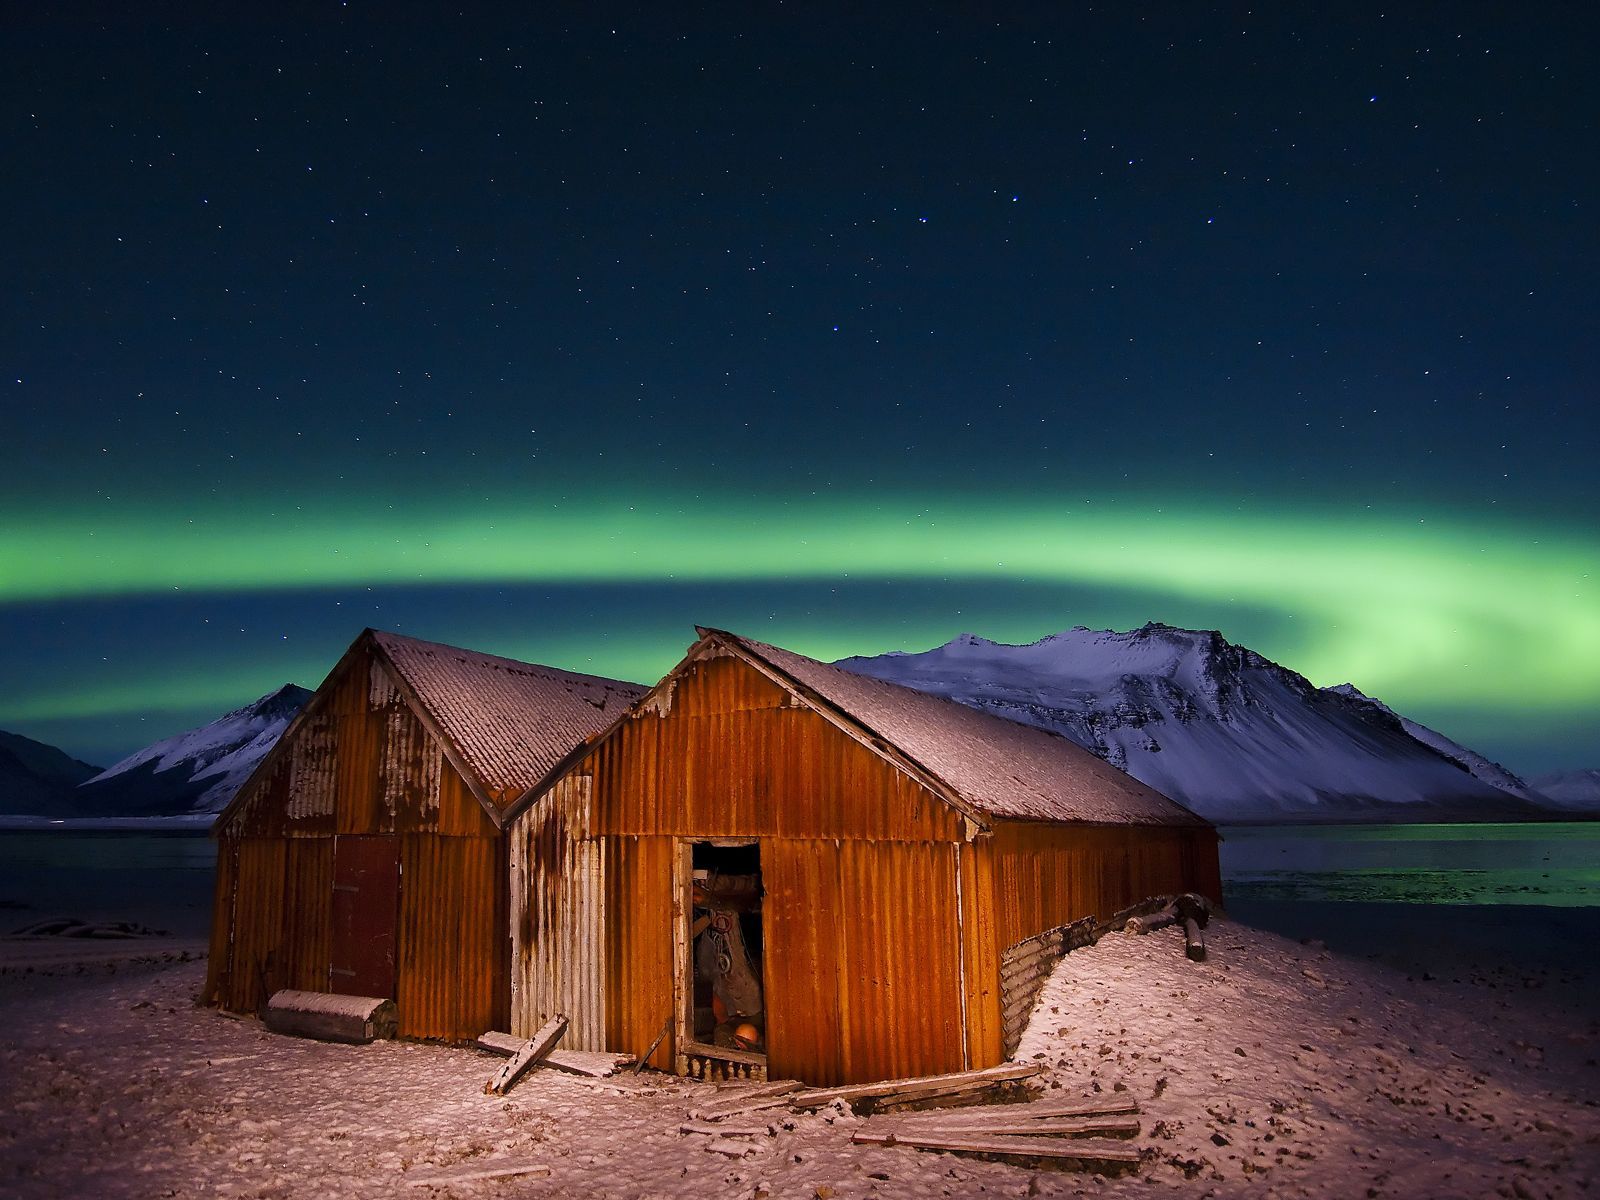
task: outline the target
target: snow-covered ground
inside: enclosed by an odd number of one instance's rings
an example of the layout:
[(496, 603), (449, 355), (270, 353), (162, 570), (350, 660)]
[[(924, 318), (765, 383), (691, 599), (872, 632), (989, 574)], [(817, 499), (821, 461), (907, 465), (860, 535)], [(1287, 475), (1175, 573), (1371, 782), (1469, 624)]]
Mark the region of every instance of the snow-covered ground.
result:
[[(1600, 1191), (1600, 1023), (1583, 996), (1593, 980), (1576, 973), (1485, 968), (1431, 980), (1226, 922), (1212, 923), (1208, 963), (1189, 963), (1172, 929), (1140, 938), (1118, 934), (1066, 958), (1046, 988), (1018, 1057), (1044, 1061), (1052, 1097), (1125, 1094), (1140, 1100), (1148, 1161), (1136, 1176), (1105, 1180), (902, 1149), (852, 1147), (848, 1134), (858, 1119), (839, 1112), (789, 1118), (791, 1129), (752, 1140), (748, 1157), (730, 1158), (677, 1127), (711, 1088), (657, 1075), (593, 1082), (540, 1070), (503, 1099), (482, 1094), (499, 1061), (473, 1050), (402, 1043), (350, 1047), (272, 1036), (256, 1022), (193, 1006), (204, 964), (177, 961), (39, 970), (0, 968), (0, 1076), (7, 1105), (0, 1126), (0, 1194), (11, 1196), (310, 1196), (877, 1197), (1072, 1195), (1513, 1197), (1580, 1196)], [(550, 1174), (411, 1190), (407, 1180), (436, 1167), (540, 1163)]]

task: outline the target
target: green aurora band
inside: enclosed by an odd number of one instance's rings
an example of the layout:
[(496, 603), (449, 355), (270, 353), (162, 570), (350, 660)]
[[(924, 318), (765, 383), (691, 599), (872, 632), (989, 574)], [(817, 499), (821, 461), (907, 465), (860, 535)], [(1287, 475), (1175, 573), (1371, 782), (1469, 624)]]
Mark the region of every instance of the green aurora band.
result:
[[(1300, 640), (1290, 664), (1320, 684), (1352, 679), (1371, 692), (1450, 705), (1567, 713), (1600, 703), (1600, 539), (1517, 526), (1411, 520), (1375, 514), (1354, 518), (1282, 511), (1274, 514), (1097, 506), (1070, 509), (1017, 502), (857, 503), (701, 500), (656, 510), (509, 500), (492, 515), (328, 507), (311, 513), (215, 512), (202, 519), (156, 512), (90, 518), (61, 515), (0, 532), (0, 603), (35, 604), (74, 598), (424, 584), (788, 581), (792, 582), (993, 580), (997, 584), (1070, 584), (1136, 590), (1182, 603), (1235, 604), (1291, 618)], [(796, 647), (826, 657), (880, 649), (881, 613), (863, 613), (859, 627), (839, 628)], [(114, 707), (117, 697), (81, 695), (73, 708)], [(20, 711), (61, 708), (38, 696)]]

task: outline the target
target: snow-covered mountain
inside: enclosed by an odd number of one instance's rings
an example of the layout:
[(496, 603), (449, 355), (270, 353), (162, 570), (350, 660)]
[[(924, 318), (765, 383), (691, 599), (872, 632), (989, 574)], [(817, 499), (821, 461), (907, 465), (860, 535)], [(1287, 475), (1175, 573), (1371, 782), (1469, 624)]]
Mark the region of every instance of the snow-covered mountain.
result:
[(313, 693), (291, 683), (262, 698), (198, 728), (158, 741), (126, 758), (80, 785), (75, 791), (75, 816), (136, 816), (221, 811)]
[(57, 748), (14, 733), (0, 731), (0, 815), (57, 815), (62, 806), (68, 803), (76, 786), (102, 769), (77, 760)]
[(1383, 713), (1395, 718), (1412, 737), (1458, 763), (1478, 779), (1513, 795), (1537, 804), (1546, 800), (1540, 791), (1508, 769), (1437, 731), (1401, 715), (1379, 700), (1365, 694), (1352, 683), (1344, 683), (1323, 690), (1369, 703)]
[(1218, 821), (1484, 819), (1548, 815), (1521, 780), (1437, 734), (1438, 746), (1420, 738), (1397, 713), (1362, 695), (1314, 687), (1307, 679), (1212, 631), (1194, 631), (1153, 623), (1126, 633), (1075, 628), (1028, 645), (1006, 645), (968, 634), (932, 650), (843, 659), (839, 666), (938, 694), (1007, 718), (1058, 732), (1210, 819)]
[(1589, 768), (1549, 772), (1535, 777), (1529, 782), (1540, 794), (1566, 809), (1600, 812), (1600, 769)]

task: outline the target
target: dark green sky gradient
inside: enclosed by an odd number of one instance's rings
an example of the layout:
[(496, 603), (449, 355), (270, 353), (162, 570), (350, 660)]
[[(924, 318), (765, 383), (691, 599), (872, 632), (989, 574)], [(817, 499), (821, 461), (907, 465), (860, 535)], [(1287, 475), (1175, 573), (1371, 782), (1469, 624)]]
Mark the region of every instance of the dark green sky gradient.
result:
[(582, 15), (450, 15), (356, 4), (271, 17), (179, 9), (13, 14), (0, 131), (23, 169), (0, 194), (0, 406), (0, 723), (103, 759), (293, 678), (311, 684), (363, 624), (646, 678), (673, 662), (697, 620), (726, 624), (823, 654), (929, 645), (965, 630), (1022, 640), (1074, 625), (1208, 624), (1328, 684), (1346, 679), (1525, 768), (1600, 760), (1597, 431), (1600, 384), (1596, 12), (1581, 5), (1250, 13), (1191, 5), (1092, 12), (1044, 8), (995, 23), (966, 10), (748, 10), (710, 20), (655, 6)]

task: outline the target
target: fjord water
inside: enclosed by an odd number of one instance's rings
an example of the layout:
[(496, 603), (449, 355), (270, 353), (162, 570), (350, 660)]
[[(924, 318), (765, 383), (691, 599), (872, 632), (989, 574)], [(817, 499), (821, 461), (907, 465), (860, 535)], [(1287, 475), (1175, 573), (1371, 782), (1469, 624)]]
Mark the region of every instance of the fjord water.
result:
[(1403, 824), (1223, 827), (1220, 863), (1229, 902), (1367, 902), (1416, 904), (1535, 905), (1570, 908), (1600, 906), (1600, 822), (1553, 823)]
[(69, 916), (91, 921), (133, 921), (182, 937), (205, 937), (209, 926), (217, 844), (200, 829), (133, 831), (116, 829), (74, 829), (67, 825), (42, 828), (0, 829), (0, 935), (50, 916)]

